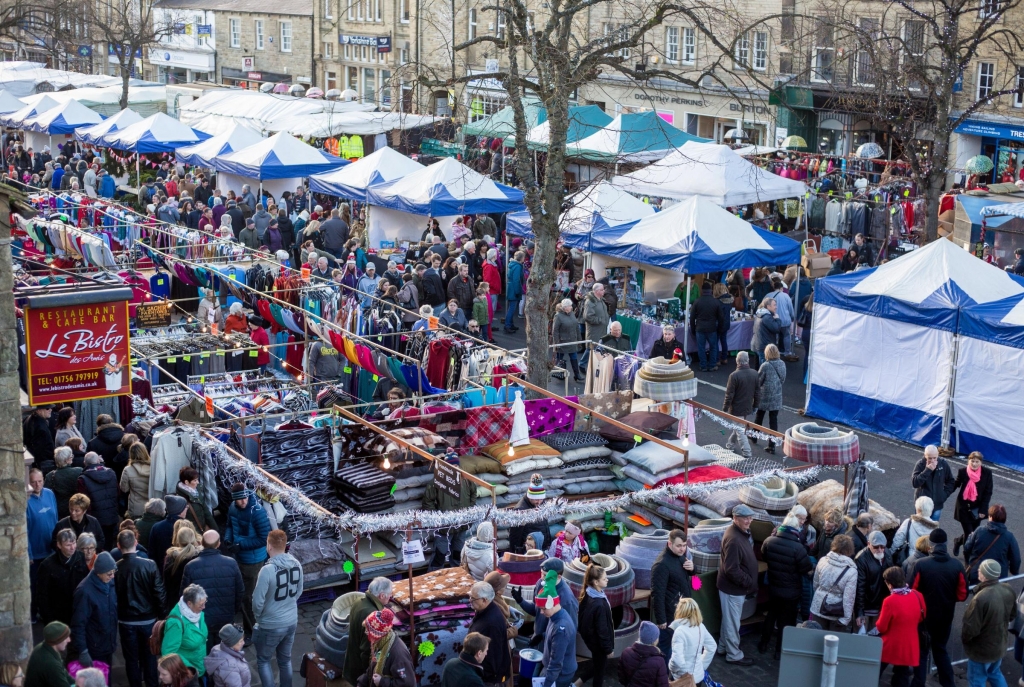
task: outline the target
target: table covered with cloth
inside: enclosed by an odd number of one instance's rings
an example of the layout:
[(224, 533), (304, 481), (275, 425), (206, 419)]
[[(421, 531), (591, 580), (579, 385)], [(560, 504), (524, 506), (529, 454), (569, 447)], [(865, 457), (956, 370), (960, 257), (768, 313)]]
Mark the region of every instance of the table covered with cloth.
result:
[[(642, 357), (649, 357), (653, 345), (663, 334), (662, 325), (646, 322), (627, 316), (619, 315), (615, 318), (622, 326), (624, 335), (628, 336), (631, 342), (635, 342), (635, 353)], [(731, 321), (727, 336), (727, 343), (730, 351), (749, 350), (753, 331), (753, 320)], [(697, 349), (696, 341), (692, 334), (686, 334), (684, 325), (679, 324), (676, 328), (676, 339), (681, 341), (684, 334), (688, 335), (687, 351), (694, 353)]]

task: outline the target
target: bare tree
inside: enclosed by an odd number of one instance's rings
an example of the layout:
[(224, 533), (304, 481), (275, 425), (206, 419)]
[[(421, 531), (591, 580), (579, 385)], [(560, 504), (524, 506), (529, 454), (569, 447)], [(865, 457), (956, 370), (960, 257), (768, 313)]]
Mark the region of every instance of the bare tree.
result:
[[(1016, 65), (1021, 62), (1024, 31), (1018, 23), (1022, 0), (890, 0), (870, 9), (834, 0), (824, 0), (812, 10), (814, 26), (806, 35), (817, 35), (816, 45), (830, 44), (835, 63), (827, 66), (809, 54), (807, 67), (816, 80), (830, 82), (834, 98), (843, 110), (870, 113), (877, 120), (888, 125), (909, 166), (911, 175), (927, 198), (926, 241), (932, 241), (938, 237), (939, 200), (949, 175), (951, 138), (958, 127), (975, 114), (995, 108), (1008, 96), (1021, 97), (1024, 75)], [(980, 61), (1012, 66), (1008, 69), (968, 72)]]
[(98, 38), (110, 45), (117, 60), (122, 80), (121, 109), (127, 108), (130, 79), (134, 76), (134, 60), (143, 56), (148, 48), (155, 45), (162, 39), (183, 30), (183, 26), (173, 14), (164, 14), (158, 20), (152, 0), (99, 0), (93, 21), (93, 25)]

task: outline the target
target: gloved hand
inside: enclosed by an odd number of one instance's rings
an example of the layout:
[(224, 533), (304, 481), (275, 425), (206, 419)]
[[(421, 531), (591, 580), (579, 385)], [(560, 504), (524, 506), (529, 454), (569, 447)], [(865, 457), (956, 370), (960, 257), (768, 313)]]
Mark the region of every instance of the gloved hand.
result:
[(511, 596), (520, 606), (523, 602), (523, 596), (521, 590), (517, 587), (513, 587), (511, 591)]
[(542, 645), (544, 640), (544, 634), (535, 634), (531, 639), (529, 643), (529, 648), (536, 648)]
[(86, 668), (90, 668), (93, 666), (93, 662), (89, 653), (87, 649), (79, 654), (78, 660), (81, 665)]

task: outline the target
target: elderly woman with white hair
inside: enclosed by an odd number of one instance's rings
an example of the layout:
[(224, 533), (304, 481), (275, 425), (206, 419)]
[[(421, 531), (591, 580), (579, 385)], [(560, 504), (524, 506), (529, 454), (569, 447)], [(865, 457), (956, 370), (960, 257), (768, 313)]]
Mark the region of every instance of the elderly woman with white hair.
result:
[(573, 312), (573, 305), (571, 299), (565, 299), (560, 303), (553, 319), (552, 328), (552, 344), (555, 349), (557, 365), (561, 366), (564, 361), (564, 357), (568, 355), (573, 372), (575, 383), (584, 381), (580, 369), (577, 350), (580, 339), (579, 323)]
[(934, 503), (931, 497), (921, 496), (915, 500), (915, 514), (904, 520), (894, 535), (892, 543), (893, 558), (895, 564), (901, 564), (912, 552), (919, 537), (930, 535), (932, 531), (939, 527), (939, 523), (932, 519)]
[(208, 631), (203, 613), (207, 602), (207, 593), (200, 585), (190, 584), (183, 590), (180, 598), (168, 615), (164, 627), (164, 632), (161, 648), (161, 655), (177, 654), (188, 667), (196, 671), (200, 678), (206, 673), (205, 661)]

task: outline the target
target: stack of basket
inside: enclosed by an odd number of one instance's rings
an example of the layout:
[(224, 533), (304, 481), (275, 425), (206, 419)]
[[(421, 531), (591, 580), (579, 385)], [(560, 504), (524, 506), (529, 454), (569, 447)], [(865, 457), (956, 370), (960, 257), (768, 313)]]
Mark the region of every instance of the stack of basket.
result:
[(697, 393), (697, 381), (693, 373), (683, 360), (667, 360), (661, 357), (656, 357), (646, 361), (637, 373), (634, 383), (634, 392), (638, 397), (647, 398), (660, 402), (688, 400), (695, 397)]
[(658, 555), (666, 548), (669, 531), (662, 529), (658, 529), (652, 534), (633, 533), (622, 541), (616, 549), (615, 554), (628, 561), (635, 573), (636, 589), (651, 589), (651, 569)]

